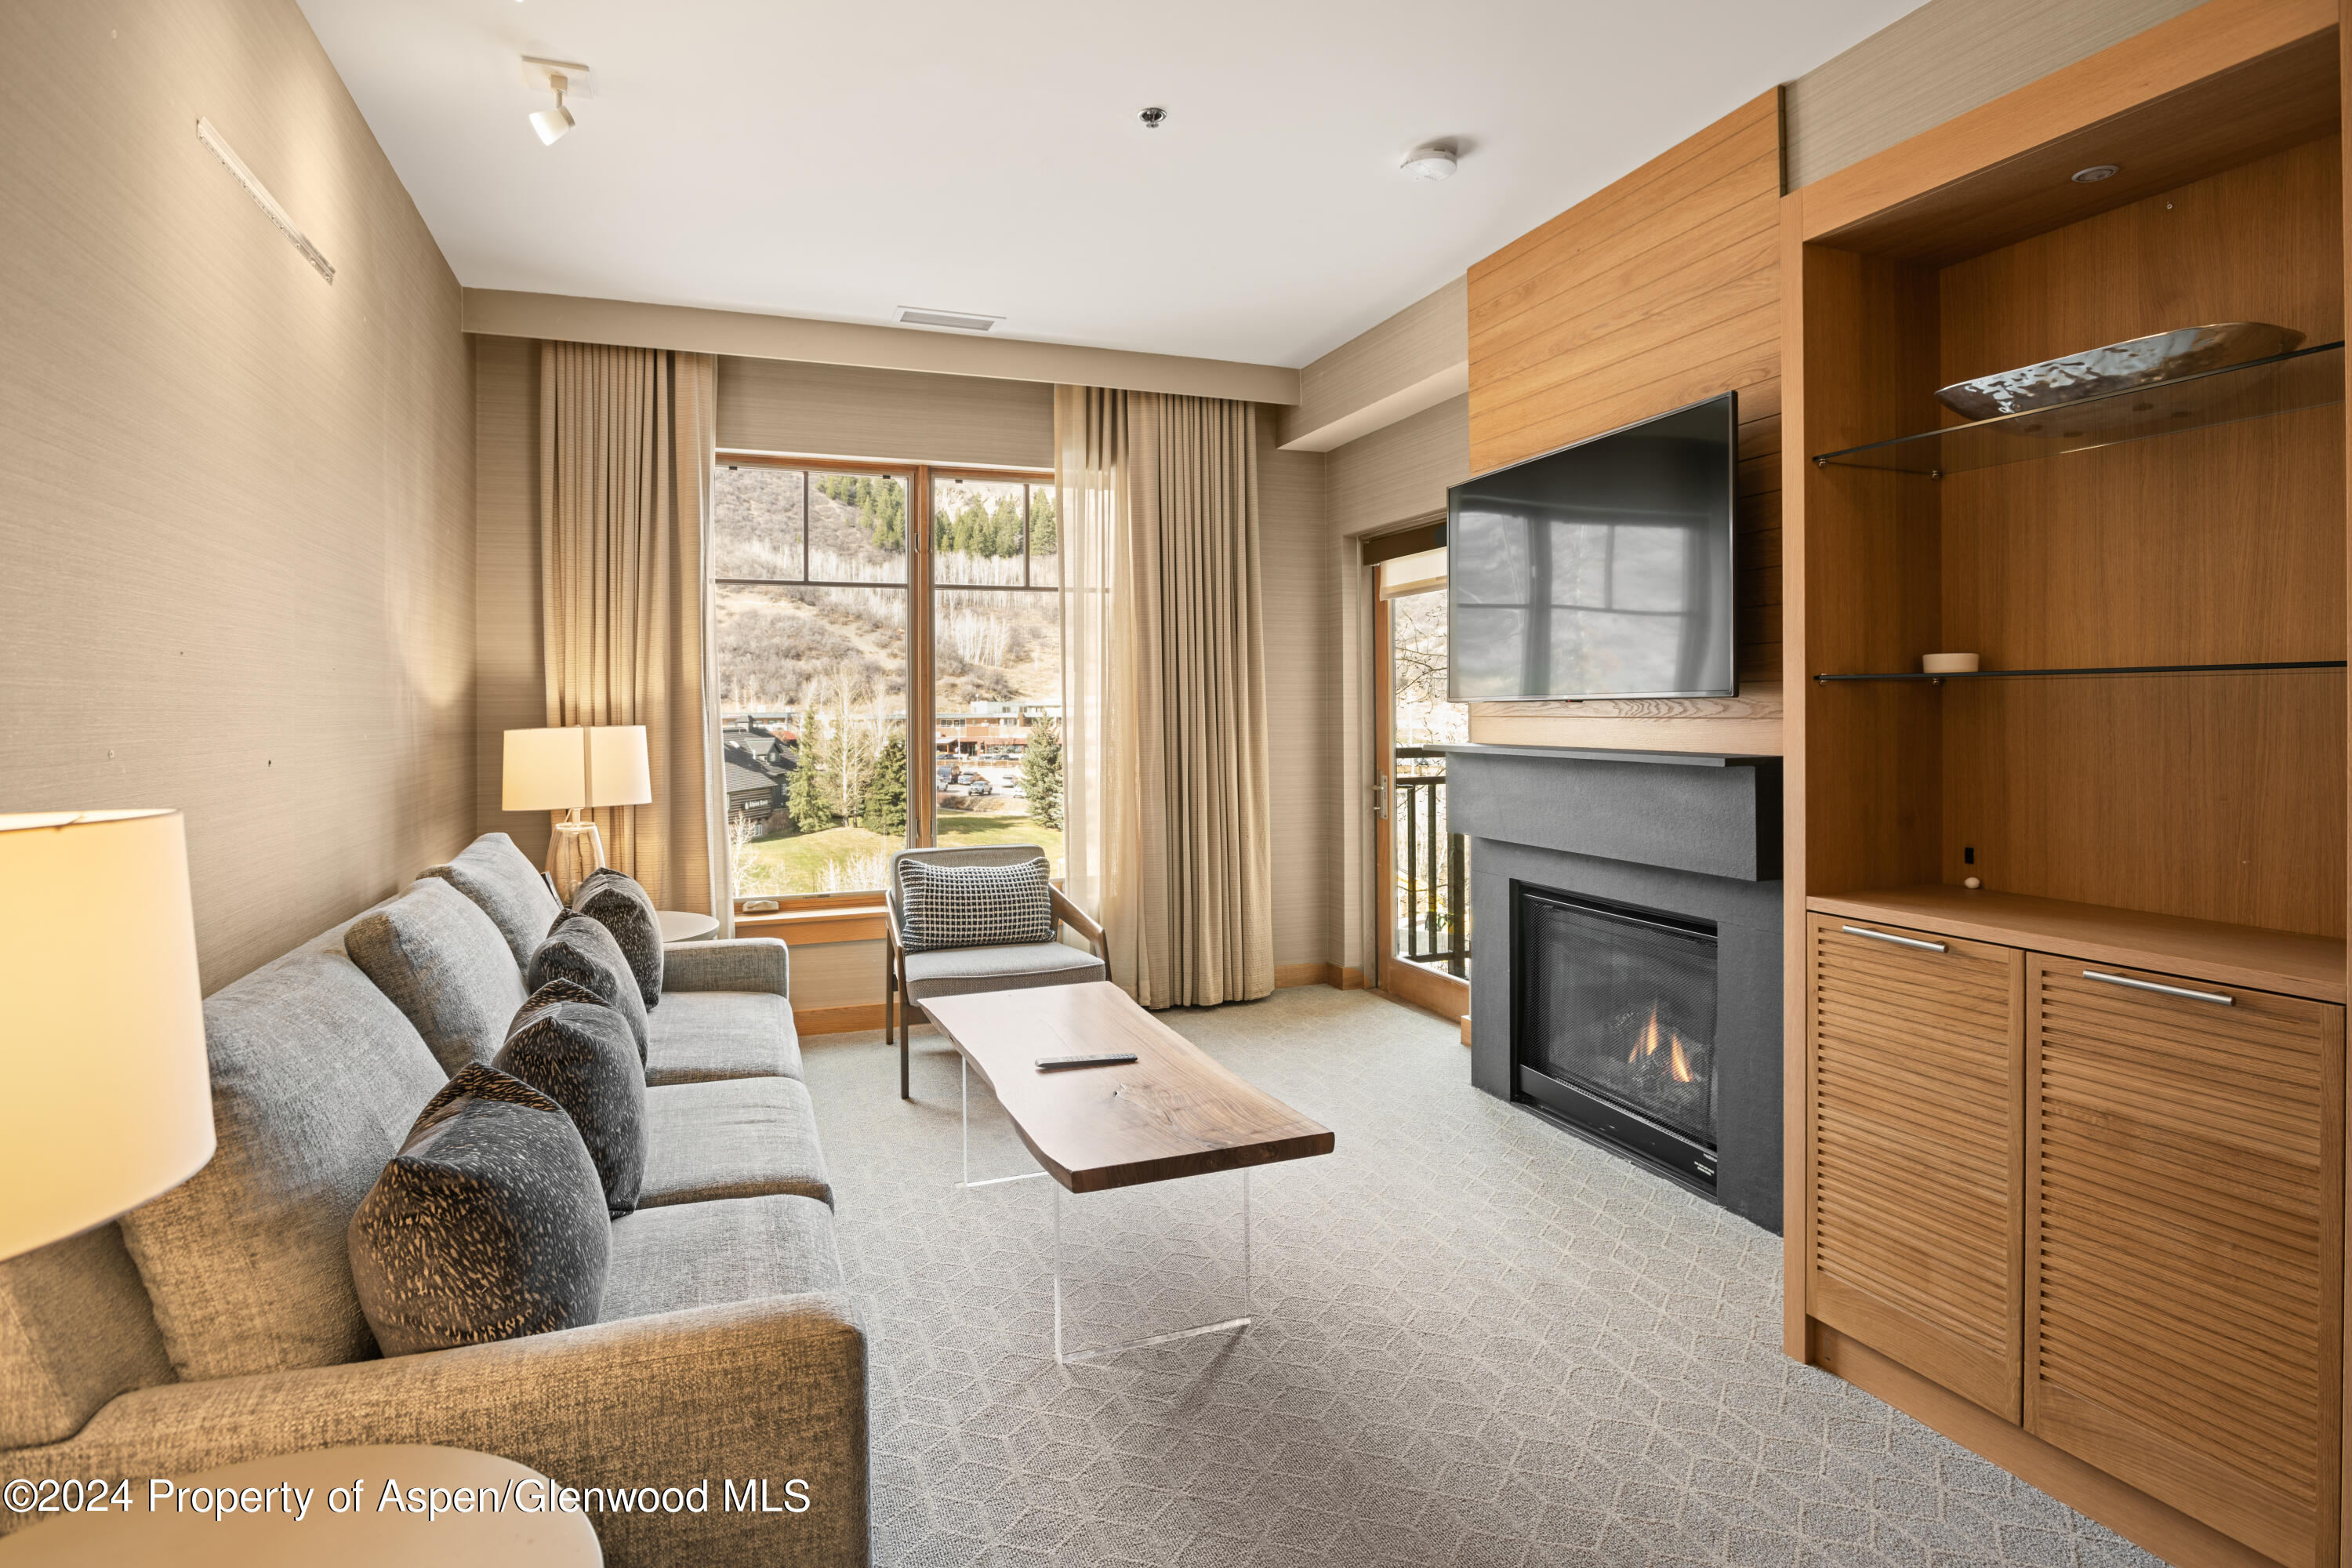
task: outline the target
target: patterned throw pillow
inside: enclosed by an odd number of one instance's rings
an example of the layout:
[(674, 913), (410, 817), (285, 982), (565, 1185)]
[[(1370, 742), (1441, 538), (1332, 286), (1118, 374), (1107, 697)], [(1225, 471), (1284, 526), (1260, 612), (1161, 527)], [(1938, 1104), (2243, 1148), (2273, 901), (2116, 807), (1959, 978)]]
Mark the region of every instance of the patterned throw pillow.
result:
[(601, 922), (614, 938), (638, 985), (645, 1007), (652, 1008), (659, 1003), (664, 970), (664, 947), (658, 916), (648, 895), (632, 877), (607, 867), (586, 878), (575, 890), (571, 908)]
[(1046, 860), (1042, 858), (1007, 865), (940, 865), (910, 858), (898, 861), (904, 942), (908, 952), (1050, 942), (1054, 936)]
[(565, 979), (580, 985), (622, 1015), (629, 1026), (642, 1067), (647, 1049), (649, 1027), (643, 999), (626, 959), (606, 927), (586, 914), (567, 910), (558, 915), (532, 956), (523, 979), (528, 991), (534, 994), (551, 980)]
[(352, 1278), (365, 1316), (383, 1354), (390, 1357), (564, 1329), (597, 1321), (609, 1260), (610, 1223), (595, 1166), (571, 1120), (551, 1099), (505, 1073), (476, 1063), (464, 1068), (432, 1099), (351, 1220), (346, 1239)]
[(489, 1065), (547, 1094), (572, 1119), (598, 1171), (610, 1216), (616, 1218), (635, 1211), (639, 1201), (646, 1154), (646, 1084), (626, 1023), (615, 1010), (573, 982), (557, 978), (531, 996), (512, 1021), (505, 1044)]

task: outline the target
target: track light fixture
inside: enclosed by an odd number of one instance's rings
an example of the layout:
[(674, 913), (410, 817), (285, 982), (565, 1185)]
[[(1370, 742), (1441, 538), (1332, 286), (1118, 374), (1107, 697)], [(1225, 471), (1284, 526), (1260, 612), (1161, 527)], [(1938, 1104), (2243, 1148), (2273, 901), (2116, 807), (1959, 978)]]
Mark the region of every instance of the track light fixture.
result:
[(522, 64), (525, 79), (534, 88), (552, 91), (556, 100), (553, 108), (534, 112), (529, 116), (530, 124), (543, 144), (551, 145), (574, 127), (576, 121), (564, 102), (567, 90), (576, 88), (588, 73), (588, 67), (575, 63), (524, 56)]

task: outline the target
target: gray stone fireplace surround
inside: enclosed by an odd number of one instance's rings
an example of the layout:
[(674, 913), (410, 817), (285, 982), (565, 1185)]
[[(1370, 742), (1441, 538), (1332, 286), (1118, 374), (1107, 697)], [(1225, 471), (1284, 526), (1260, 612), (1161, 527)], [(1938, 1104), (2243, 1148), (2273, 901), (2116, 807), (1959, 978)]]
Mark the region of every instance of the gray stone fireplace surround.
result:
[(1714, 1062), (1717, 1151), (1713, 1197), (1731, 1210), (1778, 1234), (1782, 1223), (1780, 771), (1779, 759), (1474, 745), (1447, 747), (1447, 796), (1452, 828), (1471, 843), (1473, 1083), (1486, 1093), (1528, 1104), (1517, 1089), (1519, 1042), (1514, 1026), (1514, 885), (1714, 925), (1717, 933)]

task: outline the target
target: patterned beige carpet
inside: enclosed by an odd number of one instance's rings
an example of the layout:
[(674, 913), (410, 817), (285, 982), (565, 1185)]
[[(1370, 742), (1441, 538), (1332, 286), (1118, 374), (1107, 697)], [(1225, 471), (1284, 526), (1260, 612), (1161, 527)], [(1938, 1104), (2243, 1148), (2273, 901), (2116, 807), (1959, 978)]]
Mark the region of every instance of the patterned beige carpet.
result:
[[(1064, 1368), (1052, 1359), (1054, 1212), (1044, 1179), (961, 1192), (958, 1062), (936, 1037), (918, 1035), (912, 1105), (896, 1098), (896, 1052), (872, 1034), (808, 1041), (807, 1070), (837, 1192), (845, 1268), (869, 1303), (877, 1562), (881, 1564), (1613, 1564), (1687, 1563), (2132, 1568), (2156, 1560), (1879, 1403), (1780, 1353), (1780, 1239), (1473, 1089), (1453, 1026), (1369, 994), (1310, 986), (1247, 1005), (1168, 1016), (1171, 1024), (1238, 1072), (1336, 1131), (1337, 1152), (1255, 1176), (1254, 1326)], [(1239, 1292), (1239, 1184), (1231, 1174), (1065, 1203), (1072, 1333), (1101, 1344), (1234, 1314)], [(999, 1175), (1028, 1165), (994, 1103), (974, 1080), (973, 1175)]]

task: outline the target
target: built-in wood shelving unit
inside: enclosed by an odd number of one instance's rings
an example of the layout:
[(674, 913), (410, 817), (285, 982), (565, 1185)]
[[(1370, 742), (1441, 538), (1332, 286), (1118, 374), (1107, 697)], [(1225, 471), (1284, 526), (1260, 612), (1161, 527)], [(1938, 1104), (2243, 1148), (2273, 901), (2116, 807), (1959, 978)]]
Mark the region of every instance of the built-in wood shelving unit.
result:
[(1820, 673), (1812, 678), (1818, 683), (1852, 682), (1908, 682), (1936, 684), (1952, 680), (1963, 681), (2030, 678), (2099, 677), (2296, 671), (2342, 671), (2347, 667), (2345, 659), (2325, 660), (2154, 665), (1979, 670), (1932, 674), (1918, 672)]

